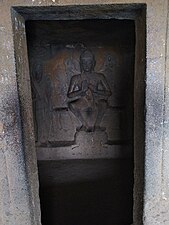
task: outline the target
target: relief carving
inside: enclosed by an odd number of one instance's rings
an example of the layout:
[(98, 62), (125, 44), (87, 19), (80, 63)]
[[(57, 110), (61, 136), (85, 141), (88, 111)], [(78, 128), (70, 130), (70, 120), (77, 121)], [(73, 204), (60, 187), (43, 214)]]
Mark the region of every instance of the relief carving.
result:
[(72, 76), (69, 87), (67, 96), (71, 99), (68, 104), (69, 108), (77, 118), (81, 121), (82, 125), (80, 129), (88, 132), (92, 132), (95, 130), (104, 130), (107, 128), (99, 127), (105, 112), (108, 106), (108, 102), (107, 101), (109, 97), (112, 93), (105, 77), (104, 74), (98, 73), (94, 71), (95, 65), (96, 63), (94, 54), (90, 50), (85, 50), (80, 56), (80, 63), (81, 73), (77, 75)]
[(104, 54), (94, 52), (83, 47), (80, 51), (75, 49), (70, 50), (66, 49), (57, 52), (51, 59), (32, 64), (31, 75), (33, 101), (34, 119), (36, 138), (36, 143), (37, 147), (64, 149), (73, 149), (77, 151), (84, 149), (88, 150), (92, 148), (102, 149), (106, 149), (110, 148), (119, 141), (122, 136), (120, 121), (122, 121), (123, 113), (124, 109), (120, 106), (116, 104), (114, 100), (117, 93), (114, 93), (114, 73), (115, 57), (110, 54), (105, 52)]
[(47, 75), (44, 74), (43, 69), (41, 64), (36, 64), (33, 71), (32, 76), (32, 82), (33, 100), (35, 114), (34, 112), (35, 121), (36, 137), (39, 146), (47, 143), (49, 136), (50, 129), (51, 123), (50, 125), (51, 117), (51, 93), (52, 87), (50, 79)]

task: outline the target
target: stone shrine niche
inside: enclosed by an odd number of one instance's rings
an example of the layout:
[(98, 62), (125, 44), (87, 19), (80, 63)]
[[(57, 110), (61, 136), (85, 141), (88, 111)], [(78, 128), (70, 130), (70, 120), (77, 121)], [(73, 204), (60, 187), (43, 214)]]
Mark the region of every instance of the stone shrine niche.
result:
[(26, 25), (27, 27), (27, 36), (29, 55), (31, 80), (33, 104), (34, 124), (36, 141), (37, 153), (39, 159), (58, 159), (91, 158), (107, 158), (130, 157), (133, 155), (133, 112), (134, 52), (135, 43), (134, 28), (134, 22), (126, 20), (122, 21), (118, 20), (78, 20), (76, 21), (28, 21)]

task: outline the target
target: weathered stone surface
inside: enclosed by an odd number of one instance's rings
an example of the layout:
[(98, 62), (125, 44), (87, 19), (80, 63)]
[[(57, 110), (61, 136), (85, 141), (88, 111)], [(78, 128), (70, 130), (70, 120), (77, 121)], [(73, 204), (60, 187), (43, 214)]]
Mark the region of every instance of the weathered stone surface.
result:
[[(74, 160), (48, 161), (39, 161), (38, 166), (40, 173), (40, 183), (42, 184), (40, 188), (40, 193), (42, 197), (42, 218), (43, 224), (56, 225), (56, 217), (59, 224), (67, 225), (71, 221), (80, 221), (79, 224), (131, 224), (132, 220), (132, 172), (131, 170), (132, 162), (127, 160), (115, 160), (100, 159), (96, 160)], [(119, 213), (123, 215), (122, 217), (118, 217)], [(50, 215), (51, 216), (47, 218), (46, 215)], [(52, 205), (52, 210), (49, 206)], [(71, 208), (70, 205), (70, 199), (71, 201)], [(56, 172), (58, 176), (55, 176)]]
[(131, 145), (127, 144), (121, 145), (121, 143), (111, 145), (107, 143), (108, 139), (107, 140), (107, 135), (106, 133), (101, 131), (97, 131), (92, 133), (88, 133), (84, 131), (81, 131), (76, 134), (76, 141), (75, 143), (71, 143), (71, 146), (60, 146), (52, 148), (48, 147), (49, 148), (37, 148), (37, 156), (38, 160), (55, 160), (76, 159), (108, 159), (115, 158), (113, 159), (124, 158), (132, 158)]
[[(18, 93), (16, 79), (14, 54), (13, 37), (10, 6), (58, 6), (63, 5), (106, 4), (143, 3), (147, 4), (146, 20), (147, 26), (147, 37), (146, 44), (147, 48), (146, 79), (146, 100), (145, 107), (146, 113), (145, 136), (145, 148), (141, 149), (145, 151), (145, 163), (144, 216), (143, 224), (148, 225), (169, 224), (168, 204), (169, 206), (168, 192), (168, 120), (168, 56), (168, 52), (166, 36), (168, 35), (167, 28), (167, 20), (168, 0), (108, 0), (110, 1), (92, 0), (81, 1), (73, 0), (10, 0), (2, 0), (0, 3), (0, 13), (1, 17), (0, 26), (0, 50), (1, 54), (0, 61), (0, 93), (1, 97), (0, 102), (0, 120), (3, 124), (3, 131), (0, 135), (0, 166), (0, 224), (5, 225), (31, 225), (40, 224), (39, 219), (39, 207), (34, 206), (39, 204), (38, 197), (37, 174), (36, 165), (35, 146), (30, 143), (33, 143), (33, 131), (31, 122), (28, 134), (31, 134), (30, 142), (29, 137), (23, 145), (23, 137), (26, 138), (25, 128), (22, 134), (19, 106)], [(139, 171), (141, 168), (139, 161), (140, 150), (139, 145), (143, 145), (143, 139), (142, 135), (135, 144), (136, 160), (135, 178), (137, 183), (135, 187), (135, 199), (137, 199), (137, 188), (139, 188)], [(134, 222), (135, 225), (142, 224), (140, 217), (136, 212)], [(23, 115), (23, 119), (27, 117), (31, 118), (30, 108), (27, 113)], [(139, 110), (137, 110), (135, 117), (136, 121), (139, 116)], [(135, 128), (139, 130), (139, 125), (144, 123), (140, 121)], [(27, 151), (29, 146), (33, 146), (31, 151)], [(138, 64), (144, 59), (138, 58)], [(25, 165), (25, 149), (27, 161)], [(25, 66), (23, 60), (20, 65)], [(140, 84), (136, 82), (138, 90)], [(30, 100), (30, 91), (27, 92)], [(137, 71), (137, 77), (139, 77), (139, 71)], [(139, 91), (138, 95), (144, 93)], [(124, 14), (120, 14), (120, 19)], [(138, 135), (136, 131), (135, 137)], [(137, 205), (134, 209), (137, 210)]]
[[(36, 146), (38, 146), (38, 159), (50, 159), (55, 160), (59, 159), (86, 158), (90, 158), (127, 157), (131, 157), (133, 150), (133, 91), (135, 38), (133, 21), (107, 20), (101, 20), (81, 21), (67, 21), (28, 21), (26, 24), (27, 38), (29, 57), (33, 104), (34, 123), (36, 136)], [(85, 53), (91, 58), (95, 65), (91, 68), (90, 74), (85, 74), (82, 68), (82, 57)], [(80, 132), (82, 138), (78, 139), (78, 134), (79, 130), (91, 131), (91, 134), (85, 136), (85, 132)], [(87, 89), (81, 97), (81, 88), (84, 81), (87, 85)], [(107, 147), (102, 147), (99, 142), (103, 140)], [(96, 132), (98, 136), (92, 133), (101, 129), (105, 131), (101, 132)], [(40, 147), (42, 147), (42, 156), (40, 156)], [(93, 140), (91, 148), (91, 136)]]

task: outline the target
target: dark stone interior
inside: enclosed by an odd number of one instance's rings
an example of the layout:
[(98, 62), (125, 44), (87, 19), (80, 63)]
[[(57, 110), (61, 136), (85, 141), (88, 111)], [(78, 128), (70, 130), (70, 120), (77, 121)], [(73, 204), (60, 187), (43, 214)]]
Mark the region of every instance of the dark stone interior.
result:
[[(37, 130), (41, 129), (42, 133), (46, 134), (50, 128), (39, 127), (44, 121), (38, 124), (36, 116), (37, 116), (34, 94), (32, 90), (34, 116), (35, 120), (35, 128), (36, 144), (39, 156), (43, 152), (43, 160), (38, 160), (40, 187), (40, 193), (42, 216), (42, 225), (127, 225), (132, 224), (133, 210), (133, 182), (134, 178), (133, 169), (134, 165), (133, 158), (133, 123), (134, 108), (133, 104), (135, 47), (135, 29), (134, 22), (130, 20), (118, 20), (112, 19), (108, 20), (94, 19), (93, 20), (51, 21), (27, 21), (26, 25), (31, 81), (34, 73), (41, 73), (41, 68), (36, 71), (36, 65), (42, 65), (43, 73), (50, 74), (49, 77), (52, 84), (55, 84), (55, 88), (51, 95), (53, 115), (56, 119), (56, 113), (63, 115), (62, 119), (64, 124), (68, 125), (64, 134), (65, 130), (56, 130), (60, 123), (54, 119), (52, 124), (56, 123), (55, 127), (52, 131), (53, 137), (43, 143), (38, 144), (38, 134)], [(97, 136), (96, 131), (88, 133), (82, 132), (80, 137), (86, 138), (86, 142), (81, 139), (80, 145), (76, 139), (78, 133), (76, 122), (74, 126), (65, 119), (69, 111), (66, 96), (70, 80), (73, 73), (69, 73), (73, 64), (72, 61), (66, 61), (70, 57), (78, 63), (80, 53), (85, 48), (90, 48), (93, 52), (96, 58), (96, 71), (102, 71), (106, 77), (111, 88), (112, 94), (108, 101), (112, 113), (106, 113), (108, 120), (103, 123), (107, 130), (99, 133), (96, 143), (92, 149), (83, 143), (90, 143), (90, 138)], [(72, 154), (70, 158), (65, 155), (71, 152), (75, 145), (78, 145), (77, 152)], [(106, 59), (111, 55), (111, 63), (105, 65)], [(106, 145), (107, 150), (99, 142), (100, 139), (105, 141), (104, 146)], [(109, 128), (109, 124), (118, 124), (117, 127)], [(50, 116), (45, 118), (50, 125)], [(66, 72), (68, 75), (68, 79), (63, 79)], [(113, 152), (108, 157), (106, 151)], [(57, 83), (53, 78), (58, 75)], [(53, 69), (58, 65), (56, 71)], [(66, 82), (66, 87), (62, 87)], [(115, 151), (120, 153), (115, 155)], [(64, 67), (66, 62), (67, 68)], [(76, 121), (75, 117), (72, 121)]]
[(42, 221), (42, 225), (57, 225), (55, 224), (64, 225), (106, 225), (128, 225), (132, 224), (133, 190), (133, 165), (132, 160), (108, 160), (101, 159), (97, 160), (77, 160), (55, 161), (39, 161), (40, 197), (41, 201)]

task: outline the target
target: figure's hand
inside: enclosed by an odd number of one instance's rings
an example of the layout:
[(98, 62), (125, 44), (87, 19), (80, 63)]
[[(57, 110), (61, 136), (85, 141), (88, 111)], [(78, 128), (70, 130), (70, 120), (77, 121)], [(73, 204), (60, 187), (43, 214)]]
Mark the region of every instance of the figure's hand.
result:
[(92, 84), (89, 84), (89, 89), (93, 92), (95, 88), (94, 87)]
[(82, 88), (83, 92), (86, 92), (88, 89), (88, 84), (86, 80), (85, 79), (82, 83)]

